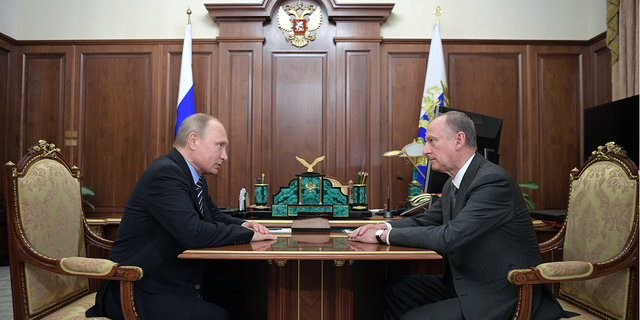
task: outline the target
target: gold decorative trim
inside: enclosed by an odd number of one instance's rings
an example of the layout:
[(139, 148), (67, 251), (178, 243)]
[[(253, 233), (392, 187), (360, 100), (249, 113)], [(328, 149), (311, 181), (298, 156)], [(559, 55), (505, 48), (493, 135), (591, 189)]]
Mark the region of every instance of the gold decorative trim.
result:
[[(431, 254), (436, 252), (431, 250), (425, 251), (256, 251), (212, 250), (188, 249), (182, 253), (205, 253), (228, 254), (245, 254), (247, 253), (265, 255), (273, 254), (284, 255), (334, 255), (345, 254), (352, 255), (387, 254), (385, 255), (394, 254), (410, 255), (419, 254)], [(278, 261), (276, 258), (276, 264)]]
[(91, 225), (89, 227), (94, 234), (100, 237), (104, 236), (103, 235), (103, 230), (104, 230), (103, 226), (97, 225)]
[[(333, 224), (354, 224), (358, 225), (365, 224), (376, 224), (384, 220), (370, 220), (366, 221), (358, 220), (329, 220), (330, 225)], [(278, 224), (292, 224), (294, 220), (245, 220), (249, 222), (254, 222), (262, 224), (271, 224), (269, 223)], [(102, 221), (103, 219), (91, 219), (87, 219), (87, 221), (91, 220), (93, 222)], [(119, 220), (121, 219), (105, 219), (103, 220)]]

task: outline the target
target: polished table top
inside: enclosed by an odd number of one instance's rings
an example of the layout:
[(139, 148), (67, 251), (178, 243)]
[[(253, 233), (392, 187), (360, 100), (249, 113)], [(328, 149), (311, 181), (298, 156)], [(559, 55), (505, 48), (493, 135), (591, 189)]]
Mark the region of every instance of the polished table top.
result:
[(338, 259), (345, 260), (426, 260), (441, 259), (441, 256), (432, 250), (426, 249), (363, 243), (348, 241), (347, 234), (339, 230), (333, 230), (326, 232), (297, 232), (282, 234), (277, 234), (277, 240), (261, 241), (242, 244), (210, 248), (188, 249), (177, 257), (184, 259), (208, 259), (243, 260), (269, 260), (273, 259), (288, 260), (334, 260)]

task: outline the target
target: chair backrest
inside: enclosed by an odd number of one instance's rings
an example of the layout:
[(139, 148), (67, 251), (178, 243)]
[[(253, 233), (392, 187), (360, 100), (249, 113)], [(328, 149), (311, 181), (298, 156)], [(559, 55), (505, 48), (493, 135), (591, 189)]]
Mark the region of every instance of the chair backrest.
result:
[[(12, 278), (12, 292), (14, 300), (23, 301), (27, 319), (51, 312), (89, 292), (88, 279), (64, 276), (47, 271), (36, 265), (24, 261), (20, 256), (20, 252), (31, 251), (45, 258), (86, 257), (86, 250), (84, 240), (84, 217), (82, 209), (80, 175), (76, 167), (71, 168), (54, 145), (41, 140), (28, 151), (17, 166), (9, 162), (5, 167), (5, 178), (7, 190), (8, 224), (10, 235), (9, 247)], [(14, 275), (20, 276), (14, 280)]]
[[(569, 200), (565, 226), (565, 240), (563, 250), (563, 260), (568, 261), (573, 260), (586, 261), (594, 263), (606, 261), (638, 245), (638, 177), (636, 165), (621, 151), (620, 147), (611, 142), (593, 153), (580, 170), (574, 169), (571, 173)], [(594, 312), (615, 319), (626, 319), (633, 297), (633, 281), (637, 281), (637, 268), (626, 268), (615, 273), (586, 281), (560, 283), (560, 296)]]

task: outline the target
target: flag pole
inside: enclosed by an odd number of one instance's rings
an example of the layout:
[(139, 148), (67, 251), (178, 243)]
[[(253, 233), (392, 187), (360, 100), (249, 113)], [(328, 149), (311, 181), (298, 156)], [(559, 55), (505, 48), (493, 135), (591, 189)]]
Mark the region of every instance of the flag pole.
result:
[(188, 6), (187, 14), (188, 16), (188, 23), (185, 29), (185, 34), (182, 51), (180, 74), (179, 82), (177, 108), (176, 113), (176, 121), (174, 139), (176, 138), (182, 121), (191, 115), (195, 113), (195, 105), (193, 89), (192, 56), (192, 44), (191, 21), (190, 16), (192, 12)]
[(437, 18), (437, 22), (435, 23), (439, 23), (440, 16), (442, 13), (441, 7), (437, 6), (434, 12)]

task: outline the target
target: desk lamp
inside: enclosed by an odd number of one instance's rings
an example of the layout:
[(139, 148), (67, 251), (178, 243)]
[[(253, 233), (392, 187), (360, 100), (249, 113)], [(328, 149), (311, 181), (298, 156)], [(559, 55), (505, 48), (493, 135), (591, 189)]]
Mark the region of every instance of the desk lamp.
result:
[[(422, 153), (424, 146), (420, 143), (418, 143), (414, 138), (413, 142), (406, 145), (400, 150), (396, 150), (385, 152), (382, 157), (396, 157), (407, 158), (412, 164), (416, 171), (425, 179), (424, 173), (418, 169), (418, 165), (427, 165), (428, 159)], [(414, 206), (426, 201), (430, 198), (428, 194), (417, 194), (412, 196), (411, 192), (412, 188), (418, 188), (415, 186), (411, 185), (412, 184), (417, 182), (415, 178), (411, 180), (410, 189), (409, 202)]]

